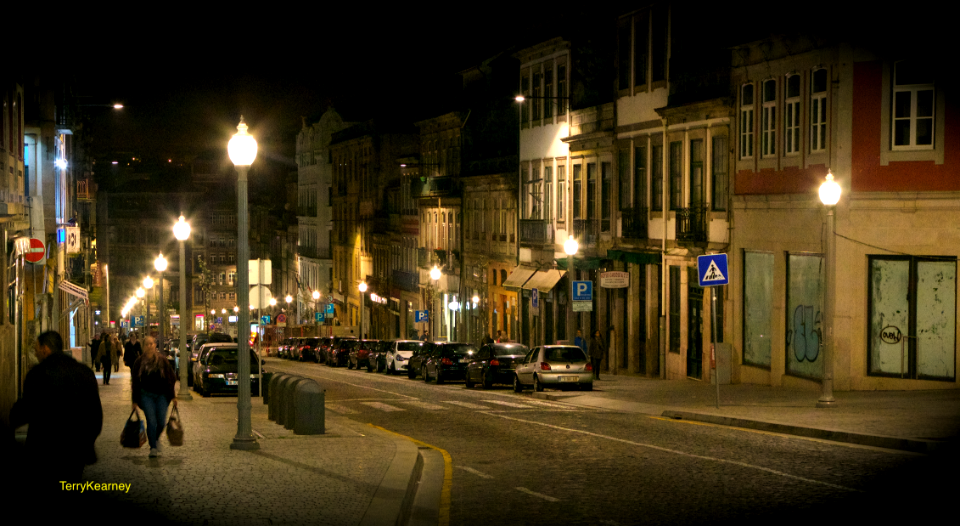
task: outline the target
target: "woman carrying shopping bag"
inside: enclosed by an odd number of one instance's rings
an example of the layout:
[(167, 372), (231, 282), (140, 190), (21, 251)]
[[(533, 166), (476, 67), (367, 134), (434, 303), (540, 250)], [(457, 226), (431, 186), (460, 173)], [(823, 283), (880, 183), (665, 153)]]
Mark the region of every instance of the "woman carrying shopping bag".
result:
[(147, 336), (144, 340), (143, 353), (132, 366), (133, 409), (142, 408), (147, 419), (147, 437), (150, 447), (149, 458), (155, 458), (159, 456), (158, 439), (166, 420), (167, 410), (171, 400), (175, 409), (178, 403), (175, 392), (176, 375), (168, 360), (158, 352), (155, 339), (151, 336)]

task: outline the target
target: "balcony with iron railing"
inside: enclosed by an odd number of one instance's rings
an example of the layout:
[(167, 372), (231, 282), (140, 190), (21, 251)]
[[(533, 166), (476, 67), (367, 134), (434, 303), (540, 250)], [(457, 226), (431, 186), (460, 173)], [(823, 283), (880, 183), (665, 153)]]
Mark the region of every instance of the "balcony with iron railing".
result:
[(410, 272), (394, 269), (392, 272), (392, 283), (396, 286), (405, 291), (416, 292), (419, 286), (419, 273)]
[(703, 206), (693, 206), (695, 207), (680, 208), (675, 211), (676, 215), (676, 239), (678, 243), (705, 243), (708, 241), (707, 218), (707, 208)]
[(301, 257), (324, 260), (332, 259), (331, 252), (328, 248), (324, 248), (300, 246), (297, 251)]
[(546, 220), (534, 219), (520, 219), (519, 224), (520, 242), (523, 244), (538, 244), (542, 245), (554, 242), (554, 234), (551, 222)]
[(636, 207), (632, 208), (626, 208), (621, 210), (622, 229), (622, 237), (633, 239), (646, 239), (648, 236), (648, 208), (644, 207)]
[(581, 245), (595, 245), (599, 239), (600, 227), (600, 220), (594, 219), (574, 219), (574, 235), (575, 237)]
[(297, 215), (304, 217), (316, 217), (317, 213), (317, 208), (314, 206), (302, 206), (298, 207), (298, 211)]

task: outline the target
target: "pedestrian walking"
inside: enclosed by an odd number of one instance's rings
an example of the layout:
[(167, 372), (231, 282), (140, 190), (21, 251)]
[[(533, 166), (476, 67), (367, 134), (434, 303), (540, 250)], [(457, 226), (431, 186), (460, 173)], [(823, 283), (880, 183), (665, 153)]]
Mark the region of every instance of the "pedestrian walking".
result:
[(578, 329), (576, 332), (576, 336), (574, 340), (574, 344), (582, 350), (585, 356), (589, 358), (589, 356), (586, 341), (583, 337), (581, 330)]
[(159, 353), (156, 347), (156, 340), (151, 336), (147, 336), (144, 340), (143, 353), (131, 367), (132, 385), (132, 406), (134, 411), (142, 407), (147, 421), (147, 436), (150, 447), (149, 458), (155, 458), (159, 456), (158, 438), (165, 425), (168, 407), (172, 399), (174, 407), (178, 407), (175, 392), (176, 375), (168, 360)]
[(110, 338), (110, 342), (114, 372), (119, 372), (119, 368), (120, 360), (124, 353), (123, 347), (119, 340), (118, 336), (115, 334), (111, 334)]
[(502, 330), (498, 330), (497, 333), (497, 335), (494, 341), (494, 343), (503, 343)]
[(429, 330), (425, 328), (421, 337), (421, 341), (429, 342), (430, 341)]
[(102, 429), (103, 413), (95, 375), (92, 369), (63, 352), (63, 341), (58, 332), (48, 331), (39, 335), (34, 352), (40, 362), (31, 368), (24, 380), (21, 397), (10, 410), (10, 422), (13, 428), (29, 424), (26, 441), (29, 469), (23, 473), (33, 479), (25, 484), (26, 488), (39, 489), (48, 497), (54, 490), (61, 494), (61, 480), (72, 483), (81, 482), (84, 465), (96, 463), (94, 444)]
[(131, 332), (129, 341), (125, 344), (123, 356), (124, 363), (131, 369), (135, 361), (139, 358), (142, 353), (142, 349), (141, 345), (137, 340), (137, 336), (136, 332)]
[(113, 361), (113, 353), (111, 348), (111, 344), (108, 333), (104, 332), (101, 337), (95, 362), (99, 364), (103, 371), (102, 375), (103, 381), (103, 385), (109, 385)]
[(589, 349), (590, 354), (589, 354), (594, 372), (594, 376), (596, 380), (599, 380), (600, 365), (606, 353), (606, 349), (600, 330), (595, 330), (591, 339)]
[(91, 368), (99, 373), (100, 365), (97, 359), (100, 341), (102, 337), (102, 333), (93, 338), (89, 344), (90, 350)]

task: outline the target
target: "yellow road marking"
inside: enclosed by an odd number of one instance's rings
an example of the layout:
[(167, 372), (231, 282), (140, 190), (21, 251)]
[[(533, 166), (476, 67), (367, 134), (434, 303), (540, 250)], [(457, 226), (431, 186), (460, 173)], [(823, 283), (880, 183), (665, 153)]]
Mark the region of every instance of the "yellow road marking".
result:
[(444, 460), (444, 479), (441, 491), (441, 495), (439, 513), (439, 526), (449, 526), (450, 520), (452, 478), (452, 458), (446, 450), (426, 443), (413, 438), (370, 423), (370, 426), (381, 430), (404, 438), (411, 441), (420, 446), (426, 447), (440, 452)]

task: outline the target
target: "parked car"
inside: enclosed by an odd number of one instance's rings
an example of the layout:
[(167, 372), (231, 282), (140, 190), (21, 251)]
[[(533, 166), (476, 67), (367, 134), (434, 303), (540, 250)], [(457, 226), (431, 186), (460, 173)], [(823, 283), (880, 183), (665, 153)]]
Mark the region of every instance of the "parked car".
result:
[[(197, 362), (198, 366), (195, 370), (194, 382), (197, 390), (204, 397), (221, 392), (238, 392), (238, 345), (234, 343), (218, 343), (209, 347), (209, 351)], [(259, 375), (261, 363), (259, 363), (255, 352), (251, 348), (250, 352), (251, 394), (259, 394)]]
[(385, 351), (382, 357), (386, 374), (400, 374), (407, 371), (410, 360), (415, 351), (422, 349), (424, 345), (429, 345), (422, 341), (410, 340), (396, 340), (387, 342)]
[(433, 344), (435, 348), (424, 363), (422, 374), (426, 383), (433, 379), (440, 385), (445, 381), (464, 378), (468, 364), (477, 352), (476, 346), (472, 344), (453, 342), (442, 342)]
[(213, 333), (201, 333), (194, 336), (191, 347), (191, 361), (196, 362), (197, 360), (199, 348), (205, 343), (209, 342), (230, 343), (235, 341), (228, 334), (215, 332)]
[(495, 383), (512, 384), (515, 374), (515, 363), (523, 359), (530, 352), (528, 347), (518, 343), (494, 343), (482, 346), (467, 366), (465, 381), (467, 388), (472, 388), (475, 383), (480, 383), (483, 388), (490, 388)]
[(576, 346), (564, 345), (548, 345), (534, 348), (516, 365), (514, 379), (514, 391), (519, 393), (527, 386), (533, 386), (535, 391), (541, 391), (546, 387), (562, 389), (567, 388), (577, 388), (588, 391), (593, 388), (593, 369), (582, 349)]
[(423, 345), (413, 351), (407, 362), (407, 374), (409, 379), (414, 379), (422, 373), (426, 361), (434, 350), (436, 344), (428, 342), (419, 342)]
[(330, 336), (320, 337), (318, 346), (317, 351), (317, 355), (318, 363), (326, 363), (327, 357), (329, 354), (334, 341), (334, 337)]
[(365, 340), (357, 340), (357, 344), (350, 349), (347, 362), (348, 369), (365, 367), (370, 371), (374, 370), (376, 357), (376, 351), (380, 344), (380, 340), (363, 339)]
[(299, 339), (292, 347), (293, 351), (293, 358), (299, 361), (310, 361), (319, 362), (317, 355), (320, 339), (319, 337), (304, 337)]
[(356, 338), (342, 338), (338, 341), (335, 341), (327, 357), (327, 365), (334, 367), (338, 367), (346, 365), (348, 363), (350, 351), (354, 348), (358, 341)]
[(393, 346), (394, 340), (381, 340), (372, 359), (373, 361), (373, 370), (377, 373), (386, 371), (386, 357), (387, 353)]

